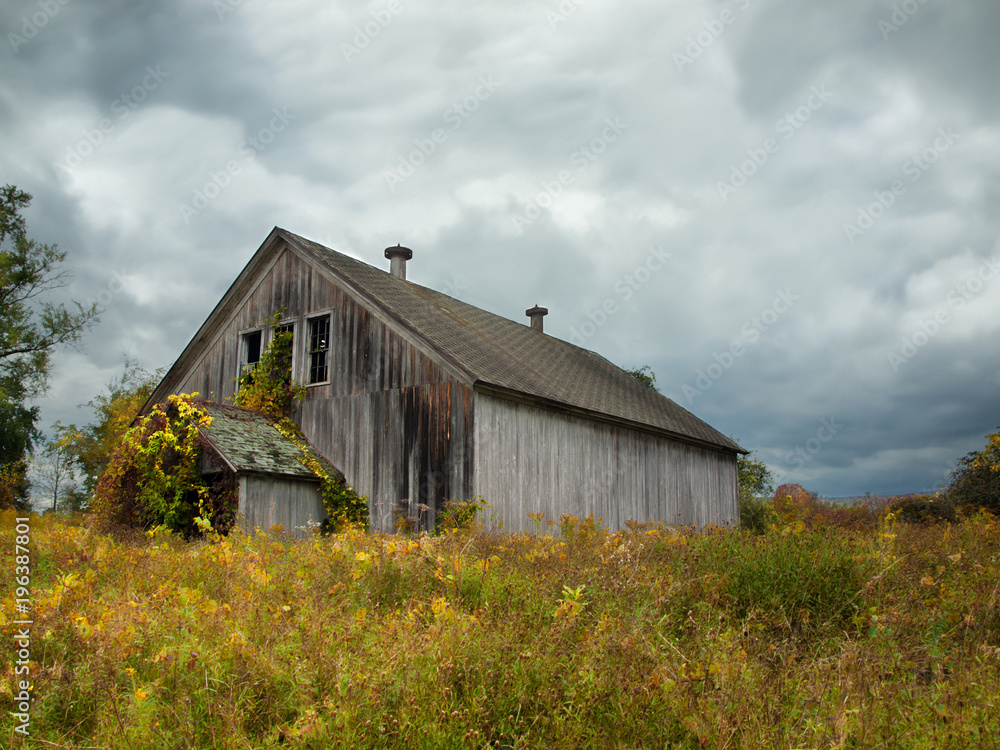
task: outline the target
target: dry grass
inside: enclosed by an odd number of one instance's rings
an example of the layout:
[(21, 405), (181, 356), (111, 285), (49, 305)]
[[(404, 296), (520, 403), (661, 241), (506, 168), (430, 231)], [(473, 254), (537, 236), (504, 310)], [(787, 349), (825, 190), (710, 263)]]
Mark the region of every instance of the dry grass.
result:
[[(348, 534), (290, 544), (278, 534), (234, 535), (191, 545), (166, 537), (115, 540), (66, 521), (33, 518), (33, 705), (30, 742), (15, 734), (11, 717), (13, 593), (3, 592), (0, 697), (0, 738), (7, 747), (138, 748), (532, 747), (811, 748), (1000, 748), (1000, 524), (987, 515), (955, 525), (903, 526), (886, 519), (874, 530), (792, 524), (764, 535), (718, 530), (699, 533), (654, 527), (608, 534), (592, 522), (562, 519), (560, 538), (456, 532), (433, 538)], [(13, 571), (13, 515), (4, 515), (0, 569)]]

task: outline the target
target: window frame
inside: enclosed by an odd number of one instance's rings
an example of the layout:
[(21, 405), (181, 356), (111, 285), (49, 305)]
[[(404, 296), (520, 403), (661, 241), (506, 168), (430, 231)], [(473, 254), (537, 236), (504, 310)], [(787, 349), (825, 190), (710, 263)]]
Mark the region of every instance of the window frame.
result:
[[(306, 332), (303, 343), (304, 359), (304, 379), (306, 387), (327, 385), (331, 383), (332, 349), (332, 330), (333, 318), (332, 311), (327, 311), (316, 314), (306, 316), (305, 321)], [(312, 328), (314, 321), (326, 319), (326, 348), (313, 350), (313, 332)], [(313, 355), (318, 352), (325, 352), (325, 359), (326, 379), (312, 381), (313, 369)]]
[(293, 382), (298, 382), (296, 375), (296, 367), (299, 360), (298, 352), (299, 348), (299, 336), (297, 331), (299, 318), (289, 318), (280, 321), (271, 329), (268, 344), (272, 343), (275, 336), (282, 328), (291, 327), (293, 335), (292, 360), (291, 367), (291, 375)]
[[(257, 326), (250, 328), (244, 329), (239, 332), (238, 368), (237, 379), (237, 389), (239, 379), (244, 373), (252, 370), (259, 364), (265, 348), (264, 337), (264, 326)], [(256, 361), (252, 363), (248, 362), (249, 349), (247, 339), (254, 334), (259, 334), (259, 341)]]

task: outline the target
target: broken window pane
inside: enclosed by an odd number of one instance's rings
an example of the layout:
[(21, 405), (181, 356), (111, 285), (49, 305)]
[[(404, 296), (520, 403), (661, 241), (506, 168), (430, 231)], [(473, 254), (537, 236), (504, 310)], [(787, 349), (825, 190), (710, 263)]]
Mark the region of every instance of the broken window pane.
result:
[(330, 316), (327, 315), (309, 320), (309, 384), (329, 381), (329, 369), (328, 365), (329, 353)]
[(262, 331), (258, 330), (242, 334), (242, 351), (241, 372), (251, 370), (261, 359)]

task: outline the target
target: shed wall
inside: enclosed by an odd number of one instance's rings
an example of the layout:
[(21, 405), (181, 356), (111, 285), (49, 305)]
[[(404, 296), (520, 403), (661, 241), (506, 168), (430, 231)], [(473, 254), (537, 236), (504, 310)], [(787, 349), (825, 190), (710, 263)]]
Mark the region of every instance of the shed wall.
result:
[(562, 514), (602, 517), (605, 528), (621, 529), (629, 519), (684, 525), (728, 524), (738, 522), (736, 456), (618, 426), (563, 414), (481, 393), (475, 393), (475, 421), (474, 492), (492, 505), (493, 519), (502, 519), (505, 530), (530, 531), (535, 527), (527, 513), (541, 513), (557, 522)]
[(267, 476), (241, 475), (239, 479), (239, 520), (241, 527), (248, 531), (258, 528), (268, 530), (279, 523), (291, 538), (302, 538), (308, 534), (304, 529), (308, 521), (320, 522), (326, 515), (319, 489), (319, 484), (315, 482)]

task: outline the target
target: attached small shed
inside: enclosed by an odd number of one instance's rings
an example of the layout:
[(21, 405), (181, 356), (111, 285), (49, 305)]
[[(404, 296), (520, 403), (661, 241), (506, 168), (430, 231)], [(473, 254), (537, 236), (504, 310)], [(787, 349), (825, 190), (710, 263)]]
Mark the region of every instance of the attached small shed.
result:
[[(690, 525), (738, 523), (737, 456), (743, 449), (703, 421), (594, 352), (550, 336), (543, 331), (544, 308), (528, 309), (530, 324), (517, 323), (406, 279), (406, 268), (413, 255), (406, 247), (387, 248), (388, 270), (382, 270), (276, 227), (251, 259), (150, 397), (150, 404), (165, 400), (169, 394), (198, 392), (218, 402), (234, 396), (238, 373), (253, 367), (275, 331), (266, 321), (279, 314), (279, 329), (294, 333), (293, 378), (308, 389), (292, 416), (316, 450), (342, 471), (359, 495), (368, 495), (372, 527), (391, 531), (399, 513), (429, 529), (446, 501), (482, 497), (509, 531), (533, 529), (529, 514), (599, 516), (614, 530), (631, 520)], [(233, 435), (233, 452), (241, 436)]]
[[(261, 414), (225, 404), (207, 403), (203, 405), (211, 419), (211, 424), (202, 431), (210, 450), (202, 455), (201, 472), (207, 479), (225, 470), (235, 475), (239, 493), (238, 522), (247, 530), (258, 528), (268, 530), (279, 524), (292, 536), (303, 537), (307, 522), (320, 523), (326, 516), (320, 490), (320, 480), (303, 462), (303, 448), (282, 434)], [(310, 456), (320, 461), (331, 477), (341, 473), (306, 443), (304, 447)]]

